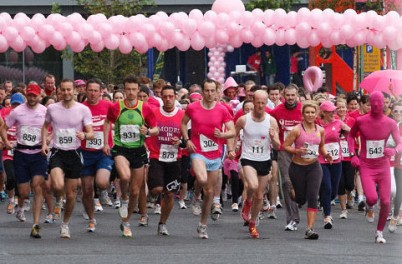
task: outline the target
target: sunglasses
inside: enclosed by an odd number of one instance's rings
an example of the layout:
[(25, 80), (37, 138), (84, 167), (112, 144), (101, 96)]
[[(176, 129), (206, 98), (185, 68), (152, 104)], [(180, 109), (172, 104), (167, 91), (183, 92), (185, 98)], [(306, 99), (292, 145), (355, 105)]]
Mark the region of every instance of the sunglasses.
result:
[(402, 114), (402, 110), (394, 110), (391, 112), (396, 113)]
[(171, 99), (175, 97), (175, 95), (163, 95), (162, 97), (165, 99)]

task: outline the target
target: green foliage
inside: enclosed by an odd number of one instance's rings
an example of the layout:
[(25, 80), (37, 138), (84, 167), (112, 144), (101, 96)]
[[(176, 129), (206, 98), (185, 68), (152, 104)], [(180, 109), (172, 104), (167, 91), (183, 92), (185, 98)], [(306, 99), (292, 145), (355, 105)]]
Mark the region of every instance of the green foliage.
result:
[[(105, 49), (98, 53), (92, 51), (90, 47), (86, 47), (82, 52), (74, 54), (74, 69), (86, 78), (98, 78), (107, 83), (112, 83), (116, 84), (121, 82), (124, 77), (130, 74), (139, 75), (145, 71), (142, 61), (146, 61), (146, 56), (134, 51), (129, 54), (123, 54), (118, 50), (109, 50)], [(122, 15), (128, 17), (140, 13), (144, 6), (153, 5), (153, 1), (149, 0), (77, 0), (78, 3), (82, 5), (88, 14), (92, 14), (103, 13), (107, 18), (115, 15)]]
[(252, 10), (258, 8), (263, 10), (270, 9), (276, 9), (281, 8), (285, 10), (286, 11), (291, 11), (292, 5), (296, 4), (301, 2), (298, 0), (249, 0), (245, 5), (246, 9), (251, 11)]
[(52, 14), (59, 13), (61, 13), (61, 9), (60, 5), (56, 2), (54, 2), (52, 3), (51, 12)]

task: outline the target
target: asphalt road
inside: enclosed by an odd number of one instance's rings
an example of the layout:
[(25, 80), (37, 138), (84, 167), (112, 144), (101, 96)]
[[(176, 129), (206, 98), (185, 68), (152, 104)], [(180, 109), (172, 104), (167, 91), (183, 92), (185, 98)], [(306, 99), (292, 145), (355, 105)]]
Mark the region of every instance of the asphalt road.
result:
[[(302, 220), (298, 231), (285, 232), (284, 209), (278, 209), (278, 220), (262, 219), (258, 228), (262, 239), (257, 240), (249, 238), (247, 228), (243, 226), (239, 213), (230, 212), (230, 203), (226, 203), (222, 217), (216, 223), (209, 219), (208, 228), (209, 240), (198, 239), (196, 229), (199, 218), (192, 215), (190, 209), (180, 210), (176, 202), (167, 227), (170, 233), (170, 237), (161, 237), (156, 234), (159, 217), (150, 212), (149, 227), (136, 227), (140, 215), (133, 215), (131, 222), (134, 237), (130, 239), (121, 237), (117, 209), (105, 208), (104, 212), (96, 214), (98, 225), (95, 233), (86, 233), (87, 222), (81, 217), (82, 203), (77, 203), (70, 225), (71, 239), (59, 239), (59, 223), (49, 224), (42, 224), (42, 239), (33, 239), (29, 237), (32, 220), (31, 212), (27, 212), (27, 221), (23, 223), (17, 221), (14, 215), (6, 215), (6, 203), (0, 203), (0, 263), (48, 263), (57, 264), (72, 263), (76, 264), (87, 263), (174, 263), (178, 264), (219, 263), (243, 264), (250, 263), (298, 263), (302, 264), (327, 263), (375, 263), (402, 264), (402, 225), (393, 235), (384, 229), (384, 234), (388, 244), (374, 244), (376, 225), (365, 222), (364, 214), (355, 210), (350, 210), (348, 219), (344, 220), (338, 219), (340, 211), (337, 206), (333, 206), (334, 226), (333, 230), (324, 230), (321, 217), (318, 218), (316, 229), (320, 236), (319, 241), (304, 240), (304, 229), (306, 218), (305, 210), (301, 211)], [(42, 220), (46, 217), (43, 212)]]

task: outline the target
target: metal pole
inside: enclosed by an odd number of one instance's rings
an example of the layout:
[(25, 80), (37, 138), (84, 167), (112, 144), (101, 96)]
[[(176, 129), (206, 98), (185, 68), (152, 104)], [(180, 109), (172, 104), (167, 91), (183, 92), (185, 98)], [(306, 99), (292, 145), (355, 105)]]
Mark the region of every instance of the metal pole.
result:
[(22, 52), (22, 73), (23, 83), (25, 83), (25, 48)]

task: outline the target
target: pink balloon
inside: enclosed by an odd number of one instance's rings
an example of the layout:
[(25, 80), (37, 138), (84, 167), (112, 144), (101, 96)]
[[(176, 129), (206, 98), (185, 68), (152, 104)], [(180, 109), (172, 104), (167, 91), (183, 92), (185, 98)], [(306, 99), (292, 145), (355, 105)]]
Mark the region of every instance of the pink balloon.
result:
[(33, 52), (37, 53), (38, 54), (43, 53), (45, 51), (46, 47), (46, 42), (42, 40), (39, 37), (38, 40), (33, 43), (31, 47)]
[(122, 35), (120, 39), (120, 42), (119, 49), (122, 54), (127, 54), (131, 53), (132, 49), (132, 46), (129, 40), (126, 36)]
[(251, 28), (252, 33), (257, 36), (258, 35), (263, 35), (266, 29), (266, 28), (265, 24), (259, 21), (258, 21), (254, 23)]
[(243, 42), (240, 36), (240, 34), (236, 34), (238, 35), (232, 35), (229, 40), (229, 42), (234, 48), (238, 48), (242, 46), (243, 44)]
[(211, 37), (205, 38), (205, 45), (207, 48), (211, 48), (216, 47), (216, 41), (214, 36), (209, 36)]
[(69, 37), (71, 34), (73, 30), (73, 29), (72, 25), (66, 22), (60, 25), (60, 29), (59, 30), (61, 34), (65, 37)]
[(218, 13), (217, 21), (216, 25), (217, 27), (222, 29), (227, 27), (227, 26), (230, 22), (230, 18), (228, 14), (226, 13), (220, 13), (219, 15)]
[(276, 28), (281, 28), (286, 26), (287, 24), (286, 16), (287, 17), (286, 11), (280, 8), (274, 11), (273, 18), (274, 19)]
[(385, 41), (388, 42), (392, 41), (393, 40), (397, 37), (397, 31), (395, 27), (391, 25), (390, 25), (385, 28), (384, 27), (383, 34), (382, 32)]
[(243, 28), (241, 32), (241, 38), (244, 43), (251, 43), (251, 42), (254, 38), (254, 34), (251, 32), (252, 31), (246, 28)]
[(118, 36), (114, 34), (111, 34), (108, 38), (104, 39), (104, 43), (106, 48), (110, 50), (114, 50), (118, 48), (120, 44), (120, 40)]
[(97, 31), (93, 31), (91, 35), (88, 39), (89, 42), (92, 43), (96, 43), (100, 41), (102, 41), (102, 35)]
[(183, 31), (186, 35), (191, 36), (196, 30), (198, 25), (196, 21), (195, 20), (190, 18), (191, 19), (188, 19), (184, 25), (183, 30)]
[(54, 46), (59, 45), (57, 44), (62, 44), (62, 42), (65, 42), (64, 38), (61, 33), (57, 32), (54, 32), (54, 33), (49, 39), (50, 44)]
[(375, 17), (375, 18), (373, 22), (374, 29), (378, 31), (382, 31), (386, 26), (386, 21), (384, 17), (382, 16), (379, 16)]
[(245, 7), (242, 1), (240, 0), (216, 0), (213, 4), (211, 9), (217, 13), (226, 13), (228, 14), (232, 11), (236, 11), (243, 12), (245, 11)]
[(383, 34), (378, 34), (376, 38), (374, 40), (374, 46), (376, 46), (376, 47), (381, 49), (385, 47), (386, 46), (385, 41), (382, 35)]
[(315, 28), (319, 28), (318, 27), (322, 22), (323, 18), (322, 14), (322, 10), (318, 9), (313, 9), (310, 14), (310, 16), (309, 21), (311, 26)]
[(91, 49), (95, 52), (101, 52), (104, 48), (105, 47), (103, 41), (100, 41), (96, 43), (91, 43), (90, 45)]
[(168, 45), (169, 45), (166, 39), (162, 39), (161, 43), (156, 47), (159, 51), (164, 51), (168, 50)]
[(60, 51), (66, 49), (67, 45), (67, 43), (64, 39), (64, 37), (60, 42), (54, 45), (54, 47), (55, 49)]
[(296, 30), (292, 28), (291, 28), (285, 31), (285, 38), (286, 44), (291, 45), (295, 45), (297, 41)]
[(263, 39), (262, 35), (258, 35), (251, 41), (251, 45), (254, 47), (258, 48), (264, 45)]
[(231, 21), (236, 23), (240, 23), (240, 22), (242, 18), (243, 12), (235, 11), (231, 11), (229, 14)]
[(216, 40), (218, 44), (226, 45), (228, 43), (229, 39), (229, 37), (225, 30), (218, 29), (215, 34)]
[(8, 43), (7, 39), (2, 35), (0, 35), (0, 51), (1, 53), (6, 52), (9, 46)]
[(200, 24), (198, 28), (199, 33), (204, 37), (208, 37), (214, 34), (215, 32), (215, 26), (212, 22), (208, 21), (205, 21)]
[(276, 31), (276, 44), (279, 46), (284, 46), (286, 43), (285, 31), (282, 29)]
[[(129, 36), (129, 38), (131, 45), (135, 47), (135, 48), (139, 46), (144, 46), (146, 44), (146, 40), (142, 33), (137, 32), (135, 33), (131, 33)], [(161, 39), (162, 41), (162, 38)]]
[(189, 14), (189, 18), (192, 19), (198, 23), (196, 24), (200, 24), (204, 19), (203, 13), (198, 9), (194, 9), (192, 10), (191, 10)]
[(43, 27), (39, 29), (38, 33), (39, 37), (40, 37), (45, 40), (49, 39), (50, 37), (55, 31), (54, 27), (50, 25), (45, 24), (45, 25), (41, 26)]
[(335, 30), (335, 31), (332, 32), (329, 38), (330, 38), (331, 42), (335, 45), (339, 44), (340, 42), (341, 44), (341, 40), (342, 40), (340, 32)]
[(322, 44), (324, 48), (331, 48), (333, 45), (332, 40), (331, 42), (330, 38), (324, 38), (326, 39), (321, 39), (321, 44)]
[(160, 34), (165, 37), (169, 37), (174, 32), (175, 28), (174, 24), (170, 22), (166, 22), (162, 24), (161, 25), (159, 31)]
[(85, 39), (89, 39), (93, 33), (94, 29), (89, 23), (84, 23), (78, 28), (78, 32), (81, 36), (81, 38)]
[[(129, 17), (124, 26), (124, 31), (128, 33), (132, 33), (137, 31), (141, 29), (142, 26), (142, 22), (140, 17), (134, 16), (130, 16), (132, 17)], [(152, 16), (156, 18), (155, 21), (160, 21), (160, 18), (157, 18), (157, 16)], [(155, 20), (150, 20), (153, 21)]]
[(109, 24), (112, 26), (112, 32), (115, 34), (122, 34), (124, 30), (124, 27), (121, 25), (124, 25), (128, 20), (129, 19), (121, 15), (116, 15), (118, 16), (113, 16), (108, 19)]
[(251, 27), (253, 24), (255, 19), (253, 15), (250, 11), (244, 11), (240, 19), (240, 24), (244, 27)]
[(348, 39), (352, 37), (354, 33), (354, 30), (351, 25), (347, 24), (346, 24), (342, 26), (340, 32), (342, 36), (344, 39)]
[(21, 36), (17, 36), (13, 42), (10, 42), (10, 47), (16, 51), (17, 52), (21, 52), (26, 48), (26, 44), (24, 40), (23, 40)]
[(192, 48), (197, 51), (198, 51), (203, 49), (205, 45), (205, 41), (203, 37), (197, 32), (195, 32), (191, 37), (190, 43)]
[(96, 14), (94, 15), (90, 15), (87, 20), (88, 23), (94, 27), (96, 27), (101, 24), (107, 22), (107, 19), (105, 15), (101, 14)]
[(177, 46), (183, 39), (183, 34), (182, 34), (179, 32), (175, 31), (170, 37), (169, 39), (169, 43), (170, 41), (172, 45), (173, 43), (173, 46)]
[(234, 47), (230, 45), (228, 45), (227, 48), (227, 52), (233, 52), (234, 51)]
[(316, 31), (317, 30), (312, 30), (309, 36), (308, 37), (308, 42), (310, 46), (315, 47), (319, 45), (320, 43), (320, 39)]
[[(362, 45), (366, 43), (366, 39), (367, 31), (363, 30), (359, 30), (354, 36), (354, 40), (355, 44), (359, 46)], [(385, 44), (384, 45), (385, 47)]]
[(311, 93), (315, 92), (322, 86), (323, 82), (323, 73), (319, 67), (315, 66), (311, 66), (306, 69), (306, 70), (303, 76), (303, 81), (304, 87), (307, 91)]
[(304, 22), (300, 22), (296, 27), (296, 32), (298, 39), (303, 38), (309, 35), (311, 31), (311, 27), (308, 23)]
[(239, 33), (241, 30), (241, 26), (238, 24), (234, 22), (230, 22), (227, 28), (227, 30), (229, 35), (235, 35), (239, 34)]
[(265, 10), (263, 15), (262, 20), (267, 27), (269, 27), (274, 23), (273, 18), (274, 11), (270, 9), (266, 10)]
[(67, 39), (66, 37), (67, 43), (71, 46), (77, 46), (81, 41), (81, 37), (76, 31), (72, 31), (70, 36)]
[(18, 36), (18, 32), (16, 28), (10, 26), (8, 27), (7, 27), (3, 33), (4, 37), (10, 42), (14, 41), (14, 39)]
[(253, 15), (256, 19), (257, 21), (261, 21), (263, 20), (264, 12), (264, 11), (258, 8), (257, 8), (255, 9), (254, 9), (251, 11)]
[(80, 41), (74, 45), (72, 46), (71, 47), (72, 51), (76, 53), (79, 53), (83, 51), (85, 47), (86, 46), (84, 41), (82, 40)]
[(178, 43), (177, 48), (181, 51), (187, 51), (190, 47), (191, 46), (190, 39), (188, 37), (184, 37), (181, 42)]
[(110, 24), (106, 23), (103, 23), (99, 26), (98, 30), (104, 39), (111, 35), (112, 33), (112, 26)]
[(209, 21), (215, 24), (216, 24), (218, 16), (217, 15), (213, 10), (208, 10), (204, 15), (204, 21)]
[(294, 11), (289, 11), (291, 12), (287, 13), (286, 18), (287, 23), (286, 28), (294, 28), (297, 24), (297, 20), (298, 14)]
[(297, 44), (300, 48), (307, 48), (309, 47), (309, 43), (307, 39), (303, 38), (305, 39), (298, 39)]
[(159, 45), (162, 41), (162, 36), (161, 38), (160, 34), (156, 33), (149, 39), (148, 38), (148, 43), (150, 47), (155, 47)]
[(270, 46), (274, 44), (276, 40), (276, 35), (274, 31), (270, 28), (268, 28), (265, 32), (264, 36), (263, 37), (263, 41), (265, 44), (266, 45)]
[(311, 11), (307, 8), (305, 7), (300, 8), (297, 12), (297, 23), (306, 22), (308, 21)]
[(142, 26), (141, 31), (148, 40), (150, 38), (155, 34), (156, 30), (155, 26), (152, 24), (148, 23)]
[(32, 39), (36, 34), (35, 30), (31, 27), (29, 26), (25, 26), (21, 33), (20, 32), (21, 37), (25, 40), (23, 41), (28, 41)]
[(332, 29), (328, 23), (324, 22), (320, 24), (319, 23), (317, 30), (318, 35), (320, 38), (324, 38), (328, 37), (331, 33)]

